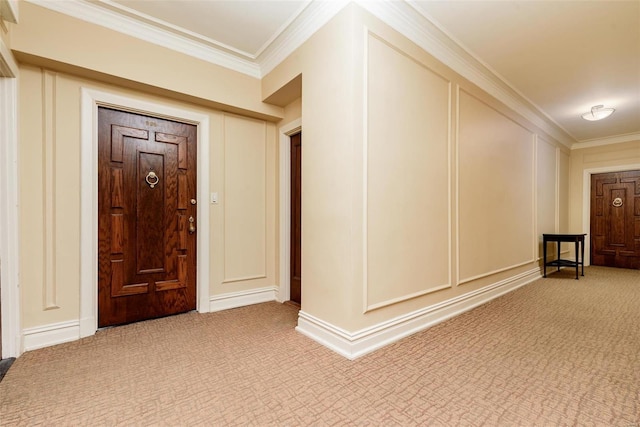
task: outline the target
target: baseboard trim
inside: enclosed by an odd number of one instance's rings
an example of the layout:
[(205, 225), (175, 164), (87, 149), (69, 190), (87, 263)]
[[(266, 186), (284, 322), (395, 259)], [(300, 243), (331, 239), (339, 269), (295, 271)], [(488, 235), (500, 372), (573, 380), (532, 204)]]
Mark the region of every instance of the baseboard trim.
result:
[(266, 302), (277, 300), (278, 291), (278, 287), (265, 287), (249, 290), (217, 295), (210, 297), (210, 312), (214, 312)]
[(350, 332), (317, 318), (301, 310), (299, 314), (297, 331), (349, 359), (353, 360), (415, 333), (423, 330), (470, 310), (542, 277), (539, 267), (528, 271), (480, 289), (381, 323), (355, 332)]
[(24, 351), (29, 351), (67, 342), (78, 340), (80, 337), (80, 324), (79, 320), (68, 321), (50, 324), (38, 327), (26, 328), (23, 331), (23, 335)]

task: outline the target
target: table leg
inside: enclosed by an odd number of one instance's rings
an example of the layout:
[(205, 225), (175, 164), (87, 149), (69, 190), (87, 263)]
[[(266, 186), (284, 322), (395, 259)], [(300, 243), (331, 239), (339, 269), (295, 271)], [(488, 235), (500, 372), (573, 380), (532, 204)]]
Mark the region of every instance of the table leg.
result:
[[(559, 241), (556, 242), (557, 248), (557, 260), (560, 260), (561, 258), (561, 242)], [(558, 263), (557, 270), (558, 271), (560, 271), (560, 266)]]
[(579, 280), (579, 240), (576, 240), (575, 245), (575, 259), (576, 259), (575, 263), (576, 271), (576, 280)]
[(581, 256), (582, 272), (582, 276), (584, 276), (584, 245), (585, 247), (584, 241), (584, 237), (583, 237), (580, 242), (581, 244)]
[(547, 261), (546, 262), (547, 254), (547, 242), (546, 238), (543, 238), (543, 277), (547, 278), (546, 277), (546, 273)]

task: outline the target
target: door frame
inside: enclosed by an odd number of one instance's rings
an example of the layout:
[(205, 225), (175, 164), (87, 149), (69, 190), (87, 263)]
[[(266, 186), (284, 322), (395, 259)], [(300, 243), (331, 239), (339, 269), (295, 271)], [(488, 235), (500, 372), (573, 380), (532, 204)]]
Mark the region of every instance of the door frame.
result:
[(210, 271), (209, 206), (208, 201), (210, 172), (209, 151), (210, 120), (209, 115), (197, 111), (82, 87), (81, 92), (81, 155), (80, 244), (81, 255), (80, 264), (80, 338), (94, 335), (98, 327), (98, 186), (97, 178), (98, 166), (98, 107), (106, 107), (128, 112), (147, 115), (197, 125), (197, 195), (199, 202), (197, 206), (198, 225), (197, 244), (196, 310), (201, 313), (209, 312), (209, 275)]
[(19, 278), (19, 216), (18, 129), (17, 107), (18, 103), (18, 78), (0, 77), (0, 140), (4, 142), (0, 147), (0, 258), (2, 262), (1, 273), (1, 293), (0, 298), (2, 317), (2, 352), (0, 358), (17, 357), (22, 353), (21, 314)]
[(291, 172), (290, 167), (291, 157), (290, 153), (291, 147), (291, 136), (302, 131), (301, 119), (297, 119), (279, 128), (279, 202), (280, 216), (279, 220), (280, 260), (280, 283), (278, 297), (279, 302), (289, 301), (290, 297), (290, 266), (291, 246), (290, 241), (291, 211)]
[(584, 265), (589, 266), (591, 259), (591, 250), (590, 246), (591, 236), (590, 232), (591, 218), (591, 175), (595, 174), (615, 172), (621, 172), (635, 170), (640, 170), (640, 163), (592, 168), (583, 170), (583, 192), (582, 233), (586, 233), (588, 236), (584, 243), (585, 254), (589, 255), (584, 261)]

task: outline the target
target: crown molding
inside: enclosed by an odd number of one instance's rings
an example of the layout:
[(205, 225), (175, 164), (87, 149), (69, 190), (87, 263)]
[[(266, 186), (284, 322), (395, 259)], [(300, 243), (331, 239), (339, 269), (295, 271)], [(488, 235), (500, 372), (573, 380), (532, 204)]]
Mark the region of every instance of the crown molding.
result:
[(594, 147), (630, 142), (640, 141), (640, 133), (632, 133), (628, 134), (620, 135), (609, 137), (586, 140), (582, 140), (572, 145), (571, 149), (576, 150)]
[(0, 0), (0, 20), (2, 20), (13, 23), (18, 23), (18, 0)]
[(18, 67), (12, 54), (10, 50), (0, 38), (0, 77), (13, 77), (17, 76), (18, 72)]
[(299, 47), (332, 18), (340, 12), (351, 1), (347, 0), (336, 0), (334, 1), (312, 1), (304, 9), (297, 18), (290, 23), (282, 33), (275, 38), (260, 54), (257, 59), (261, 70), (261, 76), (265, 76)]
[(354, 0), (357, 4), (432, 55), (449, 67), (512, 109), (543, 130), (559, 142), (569, 148), (575, 143), (575, 138), (505, 80), (489, 67), (477, 58), (439, 27), (432, 18), (428, 17), (411, 5), (411, 1), (382, 1)]
[(95, 4), (138, 21), (145, 23), (155, 28), (158, 28), (178, 36), (182, 36), (186, 38), (194, 41), (203, 43), (208, 48), (220, 50), (240, 56), (250, 60), (254, 60), (256, 56), (248, 52), (241, 50), (200, 34), (170, 23), (117, 3), (112, 0), (99, 0)]
[(184, 36), (170, 32), (146, 22), (116, 12), (86, 1), (65, 1), (25, 0), (34, 4), (57, 12), (137, 38), (208, 62), (217, 65), (257, 78), (261, 77), (259, 65), (252, 61), (240, 58), (235, 55), (225, 52), (218, 48), (211, 47), (202, 42), (192, 40)]

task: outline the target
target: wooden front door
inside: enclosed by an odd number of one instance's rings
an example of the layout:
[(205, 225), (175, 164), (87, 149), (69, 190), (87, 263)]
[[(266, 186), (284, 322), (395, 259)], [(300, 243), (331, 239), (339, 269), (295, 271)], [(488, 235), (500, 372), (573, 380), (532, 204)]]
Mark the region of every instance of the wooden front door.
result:
[(196, 126), (99, 107), (98, 118), (98, 177), (99, 193), (98, 208), (99, 258), (98, 297), (99, 327), (127, 323), (189, 311), (196, 308), (196, 245), (195, 228), (197, 224), (196, 193)]
[(302, 165), (301, 161), (302, 157), (301, 137), (301, 133), (291, 136), (291, 190), (291, 225), (290, 234), (291, 238), (290, 275), (290, 300), (301, 305), (301, 205), (301, 172)]
[(594, 174), (591, 178), (591, 264), (594, 265), (625, 268), (640, 269), (640, 171), (615, 172), (614, 173)]

